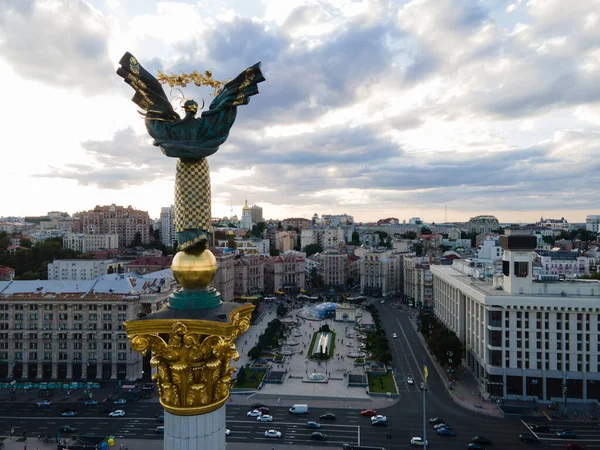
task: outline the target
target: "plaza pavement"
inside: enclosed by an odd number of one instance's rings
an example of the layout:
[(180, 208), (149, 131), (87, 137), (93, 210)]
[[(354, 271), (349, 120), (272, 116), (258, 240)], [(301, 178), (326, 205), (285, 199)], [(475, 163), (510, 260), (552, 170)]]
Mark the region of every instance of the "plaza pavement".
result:
[[(353, 324), (331, 320), (304, 320), (296, 315), (302, 308), (290, 310), (288, 317), (300, 320), (300, 327), (296, 330), (301, 336), (297, 337), (289, 336), (300, 344), (290, 348), (297, 352), (281, 364), (273, 363), (274, 370), (288, 371), (282, 384), (264, 383), (262, 389), (254, 392), (238, 393), (232, 396), (232, 403), (250, 404), (259, 401), (269, 405), (291, 406), (295, 403), (307, 403), (315, 407), (360, 408), (379, 408), (391, 405), (400, 400), (386, 397), (373, 397), (366, 393), (366, 387), (348, 387), (344, 373), (363, 374), (363, 368), (354, 366), (354, 359), (346, 356), (353, 348), (346, 345), (351, 341), (345, 334), (354, 332)], [(260, 320), (236, 341), (236, 345), (240, 354), (240, 360), (233, 364), (237, 369), (251, 362), (247, 355), (248, 351), (257, 343), (259, 337), (265, 330), (269, 322), (276, 318), (276, 305), (270, 304), (267, 308), (263, 303)], [(334, 357), (326, 363), (318, 364), (307, 359), (308, 352), (313, 333), (326, 322), (336, 334)], [(316, 383), (302, 382), (313, 372), (327, 374), (327, 383)], [(362, 324), (373, 324), (372, 318), (367, 311), (362, 310)]]

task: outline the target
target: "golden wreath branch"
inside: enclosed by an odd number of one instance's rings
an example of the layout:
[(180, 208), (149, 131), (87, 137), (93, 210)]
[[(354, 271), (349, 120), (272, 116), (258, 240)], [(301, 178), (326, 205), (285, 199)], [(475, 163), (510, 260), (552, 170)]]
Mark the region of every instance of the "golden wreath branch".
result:
[(223, 87), (226, 82), (222, 82), (213, 78), (212, 73), (213, 72), (207, 71), (203, 74), (196, 71), (189, 73), (182, 73), (179, 75), (171, 73), (170, 76), (160, 71), (158, 71), (157, 80), (162, 84), (167, 84), (172, 88), (176, 86), (185, 87), (189, 84), (192, 83), (198, 86), (209, 86), (214, 88), (214, 95), (216, 95)]

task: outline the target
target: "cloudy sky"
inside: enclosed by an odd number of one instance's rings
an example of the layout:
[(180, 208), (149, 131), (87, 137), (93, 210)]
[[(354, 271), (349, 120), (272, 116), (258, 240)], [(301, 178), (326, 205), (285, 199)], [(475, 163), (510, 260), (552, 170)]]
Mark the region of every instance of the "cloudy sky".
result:
[[(114, 72), (123, 53), (130, 50), (150, 72), (212, 71), (216, 79), (227, 80), (259, 60), (266, 79), (248, 105), (240, 108), (228, 141), (209, 160), (212, 174), (213, 216), (240, 214), (244, 199), (263, 207), (265, 218), (310, 217), (315, 213), (352, 214), (359, 221), (420, 216), (424, 221), (463, 221), (476, 214), (495, 214), (501, 222), (537, 220), (540, 216), (582, 222), (587, 214), (600, 214), (600, 0), (218, 0), (159, 2), (140, 0), (5, 0), (0, 2), (0, 74), (3, 108), (0, 113), (3, 135), (0, 215), (39, 215), (55, 209), (72, 213), (111, 203), (140, 208), (157, 218), (161, 207), (173, 203), (175, 161), (153, 146), (131, 100), (133, 92)], [(184, 88), (183, 95), (211, 102), (211, 90)], [(181, 93), (165, 88), (171, 98)]]

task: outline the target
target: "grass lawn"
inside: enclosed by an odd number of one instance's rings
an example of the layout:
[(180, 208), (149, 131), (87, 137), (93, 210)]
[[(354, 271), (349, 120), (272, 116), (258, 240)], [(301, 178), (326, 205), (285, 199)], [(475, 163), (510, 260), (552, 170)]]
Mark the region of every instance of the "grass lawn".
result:
[(388, 372), (384, 375), (374, 375), (368, 374), (369, 391), (375, 393), (385, 393), (389, 392), (393, 393), (397, 393), (395, 385), (393, 379), (392, 372)]
[(266, 374), (266, 370), (246, 370), (246, 378), (242, 384), (238, 379), (233, 387), (237, 388), (256, 389), (262, 380), (265, 374)]
[[(331, 336), (330, 345), (328, 349), (328, 358), (326, 357), (320, 360), (324, 360), (333, 358), (335, 350), (335, 346), (336, 334), (334, 331), (330, 331)], [(315, 330), (312, 337), (307, 356), (308, 359), (313, 359), (313, 348), (314, 348), (317, 336), (320, 332)]]

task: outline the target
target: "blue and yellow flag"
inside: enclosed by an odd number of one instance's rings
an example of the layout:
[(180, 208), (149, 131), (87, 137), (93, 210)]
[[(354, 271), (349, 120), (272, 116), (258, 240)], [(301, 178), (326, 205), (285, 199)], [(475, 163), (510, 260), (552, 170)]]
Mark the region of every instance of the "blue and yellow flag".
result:
[(428, 375), (428, 370), (427, 365), (424, 365), (424, 380), (427, 381)]

